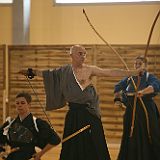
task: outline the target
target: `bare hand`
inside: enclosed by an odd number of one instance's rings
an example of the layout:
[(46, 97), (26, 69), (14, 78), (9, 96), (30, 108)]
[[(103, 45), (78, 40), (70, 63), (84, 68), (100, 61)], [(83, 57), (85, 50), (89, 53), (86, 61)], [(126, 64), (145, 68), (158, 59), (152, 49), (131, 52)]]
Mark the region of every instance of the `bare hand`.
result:
[(141, 91), (138, 91), (137, 96), (138, 97), (142, 97), (144, 95), (143, 90), (139, 90)]
[(35, 154), (34, 153), (33, 158), (35, 160), (40, 160), (41, 156), (42, 156), (41, 153), (42, 152), (39, 152)]
[(115, 104), (115, 106), (121, 107), (122, 105), (123, 104), (119, 101), (116, 101)]
[(125, 110), (126, 109), (126, 105), (125, 107), (124, 104), (122, 102), (118, 101), (115, 103), (114, 102), (114, 106), (117, 107), (122, 108), (120, 109)]

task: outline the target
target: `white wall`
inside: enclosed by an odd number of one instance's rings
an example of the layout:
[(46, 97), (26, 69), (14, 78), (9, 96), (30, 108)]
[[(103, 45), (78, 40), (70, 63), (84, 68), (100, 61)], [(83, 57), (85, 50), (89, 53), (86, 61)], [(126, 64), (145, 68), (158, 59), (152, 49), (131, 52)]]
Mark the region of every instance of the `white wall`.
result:
[[(74, 44), (78, 43), (81, 44), (103, 44), (103, 42), (98, 38), (90, 27), (85, 18), (82, 12), (83, 8), (85, 9), (92, 23), (103, 37), (111, 44), (146, 44), (150, 28), (157, 13), (160, 8), (160, 4), (155, 4), (125, 5), (104, 5), (94, 6), (96, 5), (88, 6), (53, 6), (53, 0), (31, 0), (31, 10), (30, 33), (30, 44)], [(12, 44), (12, 8), (8, 6), (0, 6), (0, 44)], [(160, 18), (159, 18), (154, 30), (153, 36), (151, 40), (151, 44), (160, 44)]]
[(9, 5), (1, 5), (0, 8), (0, 44), (11, 44), (12, 42), (12, 7)]
[[(32, 1), (31, 24), (31, 43), (37, 44), (41, 44), (45, 43), (50, 44), (72, 44), (76, 43), (87, 44), (92, 44), (103, 43), (94, 33), (91, 29), (86, 20), (82, 12), (84, 7), (92, 22), (96, 28), (100, 33), (109, 43), (116, 44), (146, 44), (146, 43), (151, 25), (157, 13), (160, 8), (160, 4), (158, 5), (117, 5), (85, 6), (53, 6), (53, 0), (37, 0)], [(160, 17), (156, 26), (151, 43), (156, 44), (160, 44)]]

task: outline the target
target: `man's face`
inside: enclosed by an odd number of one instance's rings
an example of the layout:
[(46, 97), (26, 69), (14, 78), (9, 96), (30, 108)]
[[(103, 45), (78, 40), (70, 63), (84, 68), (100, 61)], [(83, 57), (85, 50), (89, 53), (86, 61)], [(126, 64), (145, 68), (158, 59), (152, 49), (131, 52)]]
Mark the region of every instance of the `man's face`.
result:
[(30, 104), (29, 105), (24, 97), (18, 97), (17, 99), (16, 97), (15, 103), (16, 109), (19, 115), (22, 115), (29, 112)]
[(139, 69), (141, 67), (145, 68), (145, 66), (144, 62), (140, 59), (136, 59), (134, 63), (134, 67), (135, 69)]
[(82, 48), (78, 47), (80, 48), (78, 48), (71, 54), (72, 60), (78, 63), (82, 63), (80, 64), (84, 63), (84, 62), (86, 58), (86, 50)]

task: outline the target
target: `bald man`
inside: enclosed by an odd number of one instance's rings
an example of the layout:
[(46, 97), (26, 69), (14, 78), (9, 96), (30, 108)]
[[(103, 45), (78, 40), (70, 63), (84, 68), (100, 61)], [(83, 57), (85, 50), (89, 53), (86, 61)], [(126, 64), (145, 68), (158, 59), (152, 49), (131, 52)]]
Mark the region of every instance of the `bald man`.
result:
[(73, 138), (69, 140), (62, 144), (62, 148), (60, 156), (60, 160), (110, 160), (110, 156), (108, 150), (105, 138), (102, 124), (101, 119), (99, 107), (99, 99), (95, 89), (92, 83), (92, 78), (95, 76), (108, 76), (112, 77), (117, 76), (126, 76), (138, 74), (141, 70), (129, 71), (118, 69), (103, 69), (96, 66), (90, 65), (85, 64), (87, 54), (86, 50), (83, 46), (79, 45), (75, 45), (70, 48), (70, 52), (69, 56), (71, 57), (72, 63), (63, 66), (52, 70), (39, 71), (30, 69), (29, 72), (25, 70), (19, 72), (24, 75), (41, 76), (43, 77), (46, 94), (46, 109), (49, 110), (61, 108), (68, 104), (69, 109), (66, 116), (65, 121), (64, 133), (63, 138), (65, 138), (80, 129), (90, 124), (90, 128), (82, 132)]

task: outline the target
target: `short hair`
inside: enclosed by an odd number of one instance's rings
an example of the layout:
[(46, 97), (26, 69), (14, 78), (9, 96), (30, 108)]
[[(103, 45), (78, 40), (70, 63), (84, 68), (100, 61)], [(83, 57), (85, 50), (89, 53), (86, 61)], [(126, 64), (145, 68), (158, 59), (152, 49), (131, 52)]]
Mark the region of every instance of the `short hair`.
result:
[(86, 53), (86, 49), (81, 45), (76, 44), (78, 45), (73, 45), (70, 49), (69, 55), (70, 54), (71, 54), (75, 52), (76, 52), (77, 49), (80, 48), (84, 50)]
[(21, 92), (17, 94), (16, 97), (16, 98), (23, 97), (26, 99), (27, 103), (31, 103), (32, 102), (32, 98), (30, 94), (26, 92)]
[(135, 58), (135, 60), (140, 59), (142, 61), (143, 61), (144, 64), (147, 65), (147, 58), (142, 55), (138, 56)]

